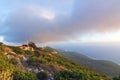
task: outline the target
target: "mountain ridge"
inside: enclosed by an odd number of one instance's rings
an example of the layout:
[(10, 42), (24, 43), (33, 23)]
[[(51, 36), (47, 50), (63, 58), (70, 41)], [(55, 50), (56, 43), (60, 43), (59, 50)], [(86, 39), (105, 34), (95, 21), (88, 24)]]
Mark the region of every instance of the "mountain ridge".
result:
[(118, 76), (120, 73), (120, 65), (118, 65), (118, 64), (111, 61), (105, 60), (96, 60), (84, 55), (77, 52), (67, 51), (61, 50), (57, 50), (60, 52), (61, 52), (62, 55), (65, 56), (71, 60), (77, 63), (78, 64), (82, 64), (80, 65), (86, 66), (91, 69), (93, 70), (101, 73), (112, 77), (114, 76)]

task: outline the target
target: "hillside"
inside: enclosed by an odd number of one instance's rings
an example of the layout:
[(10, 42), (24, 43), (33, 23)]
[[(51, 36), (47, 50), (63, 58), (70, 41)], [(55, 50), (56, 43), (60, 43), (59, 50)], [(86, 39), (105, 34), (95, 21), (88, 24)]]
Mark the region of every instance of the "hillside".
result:
[(30, 42), (30, 43), (20, 46), (9, 46), (2, 43), (0, 43), (0, 72), (0, 80), (110, 80), (107, 76), (97, 73), (81, 65), (78, 65), (64, 57), (58, 54), (60, 53), (49, 47), (40, 48), (35, 45), (34, 43)]
[(75, 62), (84, 66), (87, 66), (88, 68), (98, 72), (112, 77), (117, 76), (120, 74), (120, 66), (117, 64), (111, 61), (101, 60), (95, 60), (88, 57), (82, 54), (76, 52), (72, 52), (59, 50), (61, 53), (61, 54), (65, 56), (71, 60), (73, 60)]

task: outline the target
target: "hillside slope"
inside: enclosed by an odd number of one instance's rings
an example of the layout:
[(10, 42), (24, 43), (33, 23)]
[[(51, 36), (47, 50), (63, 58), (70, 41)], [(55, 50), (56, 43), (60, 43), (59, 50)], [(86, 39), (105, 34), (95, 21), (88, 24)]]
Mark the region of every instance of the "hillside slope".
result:
[[(59, 55), (59, 52), (49, 47), (40, 48), (35, 45), (34, 43), (30, 42), (30, 43), (20, 46), (9, 46), (4, 44), (0, 44), (0, 53), (1, 51), (0, 57), (1, 55), (0, 61), (4, 63), (2, 64), (0, 64), (0, 78), (4, 80), (7, 80), (6, 78), (7, 76), (11, 77), (8, 80), (110, 80), (107, 76), (100, 74), (89, 69), (81, 65), (76, 64), (73, 62), (64, 57)], [(10, 72), (8, 75), (8, 71)], [(3, 73), (3, 77), (2, 75)]]
[(63, 55), (77, 63), (83, 65), (83, 66), (87, 66), (88, 68), (101, 73), (112, 77), (117, 76), (120, 74), (120, 66), (117, 64), (111, 61), (101, 60), (95, 60), (84, 55), (76, 52), (72, 52), (59, 50), (61, 53)]

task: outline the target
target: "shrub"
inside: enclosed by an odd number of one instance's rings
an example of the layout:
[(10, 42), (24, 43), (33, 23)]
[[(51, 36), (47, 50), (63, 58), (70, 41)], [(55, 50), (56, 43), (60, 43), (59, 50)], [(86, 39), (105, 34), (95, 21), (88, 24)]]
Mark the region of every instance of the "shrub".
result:
[(39, 57), (40, 56), (40, 52), (36, 50), (35, 52), (34, 50), (34, 56)]
[(18, 63), (18, 62), (15, 58), (11, 58), (13, 59), (10, 59), (10, 63), (14, 64), (12, 65), (17, 65)]
[(13, 65), (9, 63), (8, 59), (4, 56), (2, 52), (0, 50), (0, 80), (4, 80), (11, 79), (12, 80), (12, 75), (14, 68), (14, 66)]
[(87, 80), (86, 77), (87, 79), (87, 75), (79, 72), (73, 72), (64, 70), (62, 71), (57, 72), (54, 76), (55, 80)]
[(13, 75), (13, 80), (37, 80), (36, 75), (31, 72), (26, 72), (18, 70), (14, 72)]
[(24, 54), (24, 51), (18, 47), (12, 47), (14, 46), (11, 47), (10, 45), (10, 47), (13, 51), (14, 52), (17, 54)]
[(48, 80), (48, 77), (46, 73), (42, 71), (43, 72), (39, 72), (37, 75), (37, 78), (41, 80)]
[(113, 80), (120, 80), (120, 76), (116, 77), (114, 77)]
[(33, 51), (29, 50), (25, 50), (25, 54), (29, 55), (33, 55), (35, 53)]
[(37, 57), (30, 57), (28, 61), (27, 59), (27, 62), (29, 65), (38, 66), (42, 63)]

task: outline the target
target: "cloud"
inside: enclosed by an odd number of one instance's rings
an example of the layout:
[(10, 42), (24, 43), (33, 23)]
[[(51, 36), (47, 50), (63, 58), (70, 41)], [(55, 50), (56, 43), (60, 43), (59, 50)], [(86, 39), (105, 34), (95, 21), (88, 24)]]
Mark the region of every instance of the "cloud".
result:
[[(120, 4), (119, 6), (120, 2), (119, 0), (91, 0), (93, 1), (85, 0), (74, 0), (74, 5), (68, 1), (61, 1), (61, 5), (62, 3), (64, 7), (60, 8), (60, 2), (52, 2), (54, 3), (47, 2), (46, 5), (44, 1), (42, 1), (40, 2), (36, 0), (37, 1), (30, 1), (29, 4), (24, 2), (25, 1), (21, 1), (21, 3), (24, 3), (24, 6), (20, 5), (11, 11), (4, 22), (4, 26), (3, 24), (1, 30), (0, 35), (3, 36), (4, 36), (4, 40), (10, 42), (24, 42), (28, 41), (43, 42), (59, 41), (63, 40), (74, 39), (75, 36), (79, 34), (79, 35), (89, 33), (93, 31), (99, 32), (112, 31), (120, 28), (120, 22), (119, 24), (120, 18), (120, 8), (119, 10)], [(32, 2), (36, 2), (37, 3), (32, 3)], [(47, 7), (44, 6), (47, 5)], [(53, 4), (54, 6), (51, 5)], [(64, 8), (65, 6), (65, 10)]]
[(32, 8), (28, 6), (29, 7), (23, 8), (19, 8), (21, 9), (16, 10), (7, 18), (3, 29), (6, 29), (6, 31), (0, 34), (5, 37), (4, 38), (4, 39), (9, 42), (25, 42), (31, 40), (31, 41), (42, 42), (52, 41), (61, 40), (65, 34), (62, 33), (62, 30), (61, 32), (59, 31), (60, 27), (61, 26), (57, 27), (59, 23), (58, 23), (56, 19), (54, 19), (56, 15), (52, 12), (44, 9), (42, 9), (39, 7), (32, 6)]
[(120, 2), (119, 0), (94, 0), (90, 1), (88, 0), (84, 0), (83, 2), (76, 0), (74, 9), (73, 13), (73, 17), (75, 18), (74, 20), (76, 25), (76, 22), (78, 26), (82, 26), (79, 28), (84, 27), (81, 29), (91, 30), (104, 31), (115, 30), (119, 28), (120, 28), (120, 22), (119, 24), (120, 18), (120, 8), (119, 10), (120, 4), (119, 6)]

